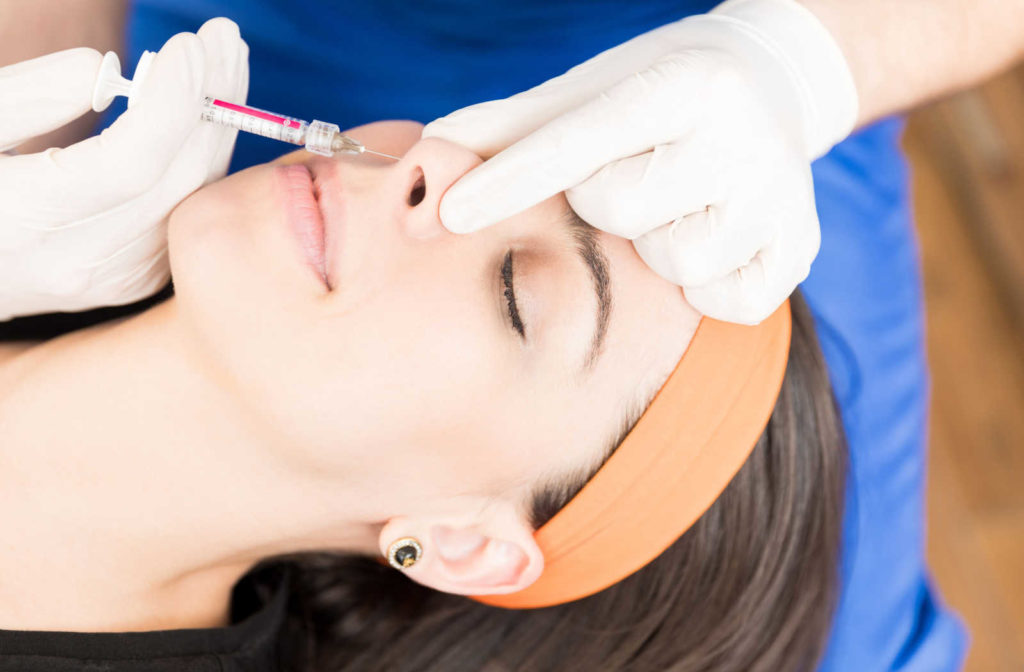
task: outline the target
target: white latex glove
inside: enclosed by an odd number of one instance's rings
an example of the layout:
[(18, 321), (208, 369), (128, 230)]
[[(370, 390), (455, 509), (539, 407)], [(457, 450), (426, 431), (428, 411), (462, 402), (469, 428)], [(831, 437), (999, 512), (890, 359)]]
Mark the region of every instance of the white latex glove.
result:
[(857, 117), (858, 100), (851, 73), (836, 41), (814, 15), (794, 0), (730, 0), (711, 12), (661, 27), (603, 53), (561, 75), (517, 96), (464, 108), (427, 125), (423, 135), (448, 139), (490, 159), (460, 179), (444, 196), (439, 210), (444, 225), (453, 232), (470, 232), (495, 223), (563, 190), (576, 213), (595, 227), (633, 240), (637, 252), (659, 274), (682, 287), (689, 302), (703, 314), (738, 323), (757, 323), (772, 313), (806, 276), (821, 243), (809, 164), (850, 133)]
[[(155, 57), (134, 104), (101, 134), (68, 147), (21, 156), (0, 156), (0, 319), (52, 311), (75, 311), (99, 306), (129, 303), (152, 294), (167, 282), (169, 274), (166, 252), (166, 218), (175, 205), (200, 186), (226, 174), (237, 131), (200, 121), (201, 102), (206, 94), (243, 104), (248, 90), (248, 49), (235, 23), (224, 18), (207, 21), (197, 32), (174, 35)], [(102, 55), (93, 50), (83, 48), (63, 51), (0, 69), (0, 150), (63, 125), (88, 111)]]

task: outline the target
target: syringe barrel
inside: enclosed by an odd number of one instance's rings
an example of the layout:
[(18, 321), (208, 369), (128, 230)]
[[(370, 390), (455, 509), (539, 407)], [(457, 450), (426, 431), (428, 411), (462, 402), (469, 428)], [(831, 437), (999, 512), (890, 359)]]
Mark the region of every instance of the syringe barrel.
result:
[(253, 107), (235, 104), (208, 97), (204, 101), (201, 119), (258, 135), (298, 145), (305, 145), (309, 124), (305, 121), (283, 116)]

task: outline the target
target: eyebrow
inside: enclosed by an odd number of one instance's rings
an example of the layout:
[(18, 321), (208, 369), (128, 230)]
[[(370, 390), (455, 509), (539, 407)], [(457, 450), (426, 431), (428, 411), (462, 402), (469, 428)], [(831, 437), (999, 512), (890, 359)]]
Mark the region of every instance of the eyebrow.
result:
[(610, 286), (609, 262), (599, 241), (597, 230), (580, 218), (571, 208), (567, 208), (564, 220), (568, 226), (575, 242), (578, 255), (590, 273), (597, 302), (597, 311), (596, 326), (587, 355), (584, 360), (583, 370), (592, 368), (601, 354), (612, 310), (612, 298)]

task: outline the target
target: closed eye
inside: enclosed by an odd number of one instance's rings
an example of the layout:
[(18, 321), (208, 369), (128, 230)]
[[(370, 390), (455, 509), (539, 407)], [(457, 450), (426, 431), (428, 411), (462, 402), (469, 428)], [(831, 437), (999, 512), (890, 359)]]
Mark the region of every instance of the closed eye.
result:
[(508, 314), (513, 327), (519, 334), (522, 339), (525, 340), (525, 327), (519, 314), (514, 288), (514, 262), (512, 249), (506, 253), (501, 269), (502, 282), (504, 287), (504, 294), (507, 305)]

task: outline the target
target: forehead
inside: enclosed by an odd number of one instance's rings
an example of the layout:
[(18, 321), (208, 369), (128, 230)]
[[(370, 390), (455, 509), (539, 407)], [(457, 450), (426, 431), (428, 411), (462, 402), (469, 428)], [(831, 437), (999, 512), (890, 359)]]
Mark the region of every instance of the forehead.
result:
[(681, 357), (695, 332), (701, 316), (686, 301), (680, 288), (660, 277), (646, 265), (636, 252), (631, 241), (600, 231), (599, 240), (609, 262), (613, 305), (604, 350), (594, 371), (594, 386), (608, 385), (615, 381), (626, 382), (632, 389), (644, 389), (644, 384), (656, 379), (659, 386)]

